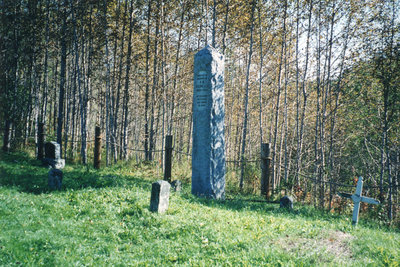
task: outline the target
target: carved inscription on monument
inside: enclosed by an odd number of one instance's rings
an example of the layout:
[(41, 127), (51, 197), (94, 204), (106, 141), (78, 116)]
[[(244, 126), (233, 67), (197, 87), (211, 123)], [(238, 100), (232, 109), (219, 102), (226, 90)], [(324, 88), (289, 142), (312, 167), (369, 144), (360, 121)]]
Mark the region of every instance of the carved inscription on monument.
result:
[(195, 91), (195, 106), (199, 109), (204, 109), (207, 107), (208, 99), (208, 91), (207, 76), (207, 72), (205, 71), (199, 71), (197, 75)]

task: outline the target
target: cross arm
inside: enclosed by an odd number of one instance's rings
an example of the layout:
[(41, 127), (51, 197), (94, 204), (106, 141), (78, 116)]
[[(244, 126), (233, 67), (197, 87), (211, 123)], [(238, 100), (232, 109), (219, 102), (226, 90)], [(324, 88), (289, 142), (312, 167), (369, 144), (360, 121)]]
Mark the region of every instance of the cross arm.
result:
[(353, 197), (352, 196), (352, 194), (339, 192), (337, 194), (342, 197), (349, 198)]
[(361, 197), (361, 201), (367, 203), (372, 204), (376, 204), (376, 205), (380, 204), (380, 201), (376, 200), (372, 198), (365, 197)]

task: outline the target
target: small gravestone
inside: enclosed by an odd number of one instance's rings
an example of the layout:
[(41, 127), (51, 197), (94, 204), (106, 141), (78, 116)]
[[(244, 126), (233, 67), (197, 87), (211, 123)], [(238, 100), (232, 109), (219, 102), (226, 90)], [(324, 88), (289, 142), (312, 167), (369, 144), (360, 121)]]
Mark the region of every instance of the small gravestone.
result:
[(169, 203), (170, 185), (168, 182), (161, 180), (158, 181), (152, 184), (151, 200), (150, 207), (150, 211), (154, 212), (163, 213), (167, 211)]
[(280, 208), (293, 209), (293, 198), (289, 196), (285, 196), (280, 199)]
[(182, 187), (182, 182), (178, 180), (175, 180), (171, 182), (171, 185), (172, 189), (176, 192), (180, 192)]
[(224, 199), (225, 195), (225, 153), (224, 120), (225, 115), (224, 106), (224, 56), (211, 46), (207, 46), (195, 55), (194, 64), (194, 81), (193, 104), (193, 135), (192, 158), (192, 194), (203, 197), (218, 199)]
[(57, 169), (50, 169), (48, 175), (48, 185), (50, 189), (55, 190), (55, 189), (60, 190), (62, 185), (63, 173), (61, 170)]
[(61, 169), (65, 167), (65, 160), (61, 159), (60, 146), (57, 142), (47, 142), (45, 145), (45, 157), (42, 162), (46, 165), (56, 169)]

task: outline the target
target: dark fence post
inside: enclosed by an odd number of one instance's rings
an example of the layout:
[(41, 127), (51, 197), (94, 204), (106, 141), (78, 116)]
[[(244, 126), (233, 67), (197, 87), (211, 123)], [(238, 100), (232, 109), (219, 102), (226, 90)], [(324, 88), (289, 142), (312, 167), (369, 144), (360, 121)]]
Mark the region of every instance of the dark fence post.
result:
[(4, 134), (3, 139), (3, 148), (2, 148), (4, 152), (9, 152), (10, 150), (10, 142), (11, 136), (10, 131), (12, 127), (12, 124), (10, 120), (6, 119), (5, 122)]
[(261, 195), (265, 196), (268, 200), (270, 197), (270, 160), (271, 162), (270, 153), (270, 145), (267, 143), (263, 143), (261, 146)]
[(37, 158), (38, 160), (42, 160), (44, 157), (44, 146), (45, 132), (44, 134), (45, 128), (44, 123), (40, 122), (38, 124), (38, 151)]
[(172, 163), (172, 159), (173, 141), (173, 136), (171, 135), (167, 135), (165, 138), (165, 162), (164, 167), (165, 165), (164, 176), (164, 180), (170, 182), (171, 182), (171, 177)]
[(94, 155), (94, 167), (95, 169), (99, 169), (100, 168), (101, 154), (101, 131), (99, 126), (96, 126), (95, 131), (95, 138)]

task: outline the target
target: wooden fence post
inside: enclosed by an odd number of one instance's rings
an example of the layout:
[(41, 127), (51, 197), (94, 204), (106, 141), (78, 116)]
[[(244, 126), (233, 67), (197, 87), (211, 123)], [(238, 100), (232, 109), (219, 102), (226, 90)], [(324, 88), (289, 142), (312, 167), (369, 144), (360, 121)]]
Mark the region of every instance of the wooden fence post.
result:
[(38, 151), (37, 158), (38, 160), (42, 160), (44, 157), (44, 146), (45, 132), (44, 134), (45, 128), (43, 127), (45, 127), (43, 122), (39, 122), (38, 125)]
[(101, 154), (101, 131), (99, 126), (96, 126), (95, 131), (95, 137), (94, 154), (94, 167), (95, 169), (99, 169), (100, 168)]
[(270, 198), (270, 164), (271, 160), (270, 155), (270, 145), (267, 143), (262, 143), (261, 148), (261, 195), (265, 196), (267, 200), (268, 199)]
[(164, 180), (170, 182), (171, 182), (171, 177), (172, 163), (172, 159), (173, 141), (173, 136), (171, 135), (167, 135), (165, 138), (165, 153), (164, 176)]

